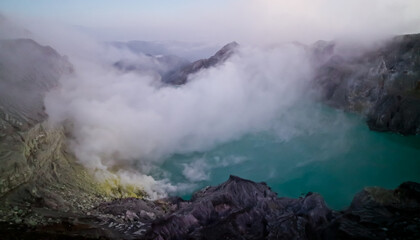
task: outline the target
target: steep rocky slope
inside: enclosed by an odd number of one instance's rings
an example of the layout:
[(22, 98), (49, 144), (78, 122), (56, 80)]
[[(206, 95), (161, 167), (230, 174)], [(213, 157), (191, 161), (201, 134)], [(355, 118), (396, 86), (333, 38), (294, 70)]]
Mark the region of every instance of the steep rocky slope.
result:
[(319, 42), (312, 47), (315, 62), (325, 62), (319, 66), (314, 84), (321, 89), (323, 100), (333, 106), (351, 111), (362, 113), (367, 116), (367, 123), (372, 130), (381, 131), (392, 131), (407, 135), (420, 133), (420, 34), (397, 36), (384, 43), (379, 47), (351, 57), (334, 52), (335, 43)]

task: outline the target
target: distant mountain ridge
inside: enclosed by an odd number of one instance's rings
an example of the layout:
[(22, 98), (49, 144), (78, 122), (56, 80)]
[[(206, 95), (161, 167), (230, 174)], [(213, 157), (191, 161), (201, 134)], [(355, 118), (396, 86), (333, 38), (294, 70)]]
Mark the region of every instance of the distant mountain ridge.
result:
[[(227, 59), (231, 57), (239, 46), (237, 42), (232, 42), (225, 45), (212, 56), (208, 58), (195, 61), (191, 63), (185, 59), (172, 55), (145, 55), (142, 59), (126, 60), (123, 59), (114, 63), (113, 66), (123, 72), (136, 72), (142, 74), (152, 73), (157, 73), (164, 84), (175, 85), (181, 85), (186, 84), (190, 75), (198, 72), (224, 63)], [(138, 48), (139, 51), (144, 49)]]
[(239, 44), (235, 42), (231, 42), (223, 47), (212, 56), (210, 58), (198, 60), (188, 65), (182, 67), (178, 69), (163, 76), (162, 81), (165, 83), (176, 85), (180, 85), (185, 84), (188, 80), (188, 76), (195, 73), (199, 72), (201, 70), (210, 68), (215, 66), (221, 64), (234, 54), (235, 50), (239, 47)]

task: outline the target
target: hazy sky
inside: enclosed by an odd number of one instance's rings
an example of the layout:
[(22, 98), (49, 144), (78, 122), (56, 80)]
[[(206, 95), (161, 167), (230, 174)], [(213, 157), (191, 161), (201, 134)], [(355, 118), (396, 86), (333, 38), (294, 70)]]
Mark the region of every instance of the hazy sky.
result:
[(356, 36), (394, 34), (414, 32), (420, 32), (420, 0), (314, 0), (214, 0), (208, 1), (186, 0), (170, 0), (136, 1), (132, 0), (118, 1), (95, 0), (85, 1), (79, 0), (65, 1), (43, 0), (1, 0), (0, 5), (0, 11), (9, 16), (31, 19), (41, 19), (47, 22), (58, 23), (64, 23), (74, 26), (81, 26), (102, 38), (123, 40), (134, 39), (157, 40), (212, 41), (225, 42), (235, 40), (242, 42), (260, 42), (271, 43), (279, 41), (329, 39), (349, 35)]

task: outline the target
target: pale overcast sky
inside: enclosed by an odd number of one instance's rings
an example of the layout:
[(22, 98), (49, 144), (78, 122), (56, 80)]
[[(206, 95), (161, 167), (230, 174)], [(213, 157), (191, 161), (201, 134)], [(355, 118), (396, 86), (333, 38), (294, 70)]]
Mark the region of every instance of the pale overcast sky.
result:
[(269, 43), (292, 40), (309, 41), (317, 39), (328, 39), (350, 35), (357, 37), (362, 36), (420, 32), (420, 0), (289, 0), (214, 0), (208, 1), (186, 0), (136, 0), (109, 1), (103, 0), (92, 0), (88, 1), (78, 0), (67, 1), (47, 0), (1, 0), (0, 5), (0, 12), (6, 16), (26, 19), (30, 21), (41, 21), (55, 23), (64, 23), (69, 25), (85, 27), (103, 38), (120, 39), (171, 40), (194, 41), (228, 41), (235, 40), (243, 42), (260, 42)]

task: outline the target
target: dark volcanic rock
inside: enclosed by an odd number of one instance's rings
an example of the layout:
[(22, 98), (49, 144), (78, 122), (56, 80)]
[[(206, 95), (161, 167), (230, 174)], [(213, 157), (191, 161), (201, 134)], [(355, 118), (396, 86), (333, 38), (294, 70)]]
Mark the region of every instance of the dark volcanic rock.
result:
[(312, 48), (313, 58), (316, 63), (322, 62), (318, 69), (315, 83), (321, 89), (323, 100), (332, 106), (367, 115), (369, 127), (374, 130), (398, 132), (402, 134), (419, 134), (420, 128), (420, 34), (395, 37), (376, 49), (368, 51), (360, 55), (349, 57), (334, 53), (334, 43), (323, 42), (315, 44)]
[[(140, 215), (140, 211), (156, 212), (156, 219), (145, 219), (143, 227), (145, 234), (141, 236), (147, 239), (387, 239), (418, 239), (420, 235), (420, 184), (412, 182), (403, 183), (395, 190), (388, 190), (376, 187), (365, 188), (362, 192), (356, 195), (350, 207), (346, 211), (337, 212), (328, 208), (320, 194), (309, 193), (304, 197), (296, 199), (278, 197), (265, 183), (257, 183), (237, 177), (231, 176), (227, 182), (215, 187), (208, 187), (194, 194), (191, 201), (184, 201), (178, 198), (169, 199), (146, 203), (142, 200), (130, 200), (140, 202), (137, 206), (149, 203), (148, 207), (133, 208), (133, 204), (121, 205), (121, 200), (107, 205), (109, 209), (120, 209), (119, 212), (130, 211)], [(157, 207), (151, 208), (155, 203)]]
[(342, 212), (335, 212), (329, 209), (320, 195), (309, 193), (304, 197), (299, 199), (279, 198), (263, 183), (256, 183), (232, 176), (228, 181), (218, 186), (204, 189), (195, 194), (190, 204), (153, 223), (146, 236), (149, 239), (387, 239), (418, 239), (420, 235), (420, 184), (409, 182), (404, 183), (395, 191), (374, 187), (365, 189), (355, 197), (349, 209)]
[(372, 187), (366, 188), (355, 196), (349, 208), (339, 214), (326, 230), (328, 236), (334, 239), (420, 239), (420, 184), (412, 182), (405, 182), (399, 186), (396, 190), (387, 190), (376, 187)]
[(332, 216), (331, 210), (327, 208), (321, 196), (317, 194), (309, 194), (305, 197), (298, 199), (280, 198), (263, 183), (255, 183), (232, 175), (227, 182), (215, 187), (209, 187), (194, 194), (190, 204), (164, 218), (153, 223), (151, 228), (146, 235), (148, 239), (308, 239), (308, 235), (312, 239), (319, 238), (319, 230), (326, 226)]
[(164, 76), (163, 75), (162, 81), (169, 84), (177, 85), (181, 85), (186, 83), (189, 75), (197, 72), (201, 70), (216, 66), (218, 64), (220, 64), (227, 60), (235, 51), (239, 44), (235, 42), (231, 42), (219, 50), (216, 54), (211, 57), (207, 59), (203, 59), (196, 61), (177, 70), (170, 72)]
[[(71, 220), (67, 215), (64, 227), (62, 220), (60, 224), (33, 229), (27, 229), (14, 232), (18, 226), (12, 225), (0, 231), (4, 236), (27, 237), (31, 231), (37, 236), (47, 236), (51, 239), (59, 239), (64, 236), (70, 239), (77, 239), (82, 237), (110, 239), (254, 239), (420, 239), (420, 184), (406, 181), (395, 190), (388, 190), (377, 187), (368, 187), (356, 195), (349, 208), (339, 212), (329, 209), (320, 195), (315, 193), (309, 193), (305, 196), (297, 199), (279, 197), (264, 183), (258, 183), (232, 176), (226, 182), (214, 187), (208, 187), (194, 194), (189, 202), (176, 197), (151, 201), (133, 198), (121, 199), (101, 204), (89, 212), (89, 216), (73, 216)], [(63, 234), (63, 227), (70, 231), (68, 235)]]
[(370, 129), (378, 131), (392, 131), (407, 135), (410, 134), (420, 134), (420, 98), (410, 96), (392, 95), (384, 95), (375, 105), (375, 106), (368, 115), (368, 119), (367, 122)]

